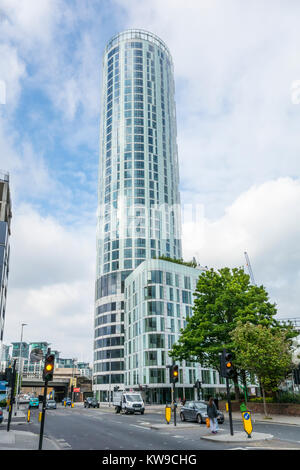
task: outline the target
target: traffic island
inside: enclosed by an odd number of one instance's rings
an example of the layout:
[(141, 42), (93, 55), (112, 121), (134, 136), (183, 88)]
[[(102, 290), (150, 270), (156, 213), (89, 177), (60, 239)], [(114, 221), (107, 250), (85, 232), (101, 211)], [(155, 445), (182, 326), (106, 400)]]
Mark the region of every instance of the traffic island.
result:
[(201, 435), (200, 439), (205, 439), (210, 441), (223, 442), (231, 443), (234, 442), (240, 442), (250, 444), (255, 441), (255, 442), (260, 441), (269, 440), (273, 439), (274, 436), (270, 434), (254, 432), (251, 434), (251, 438), (249, 438), (245, 432), (235, 432), (234, 435), (228, 434), (218, 434), (202, 436)]

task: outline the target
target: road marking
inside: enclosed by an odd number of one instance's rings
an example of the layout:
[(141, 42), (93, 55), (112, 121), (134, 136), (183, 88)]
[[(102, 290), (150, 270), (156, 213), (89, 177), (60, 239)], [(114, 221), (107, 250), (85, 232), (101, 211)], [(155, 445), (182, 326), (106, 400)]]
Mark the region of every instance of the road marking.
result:
[(64, 439), (56, 439), (56, 440), (60, 446), (64, 447), (65, 448), (71, 448), (71, 445), (67, 443)]
[(247, 448), (239, 447), (234, 448), (228, 449), (231, 450), (247, 450)]
[(138, 427), (139, 428), (145, 430), (145, 427), (143, 426), (138, 425), (130, 424), (130, 426)]

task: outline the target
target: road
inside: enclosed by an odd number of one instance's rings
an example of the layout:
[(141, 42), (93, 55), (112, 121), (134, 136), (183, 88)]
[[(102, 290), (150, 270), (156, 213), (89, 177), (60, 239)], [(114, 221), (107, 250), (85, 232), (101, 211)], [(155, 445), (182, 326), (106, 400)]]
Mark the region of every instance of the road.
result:
[[(191, 423), (186, 427), (170, 425), (161, 429), (151, 429), (150, 425), (165, 424), (164, 413), (146, 412), (144, 416), (139, 414), (131, 415), (115, 414), (113, 410), (105, 409), (86, 409), (81, 405), (70, 408), (64, 408), (59, 403), (56, 410), (47, 410), (44, 431), (46, 436), (54, 440), (60, 449), (67, 450), (219, 450), (237, 448), (236, 443), (219, 443), (202, 440), (199, 436), (209, 434), (206, 426)], [(289, 442), (300, 448), (300, 427), (270, 423), (255, 423), (255, 431), (274, 435), (276, 441)], [(31, 410), (31, 422), (28, 429), (32, 432), (39, 434), (40, 426), (38, 419), (38, 410)], [(242, 431), (243, 427), (241, 422), (234, 421), (234, 432)], [(219, 428), (229, 433), (229, 427), (228, 418), (224, 424)], [(248, 442), (247, 447), (251, 447), (252, 443)]]

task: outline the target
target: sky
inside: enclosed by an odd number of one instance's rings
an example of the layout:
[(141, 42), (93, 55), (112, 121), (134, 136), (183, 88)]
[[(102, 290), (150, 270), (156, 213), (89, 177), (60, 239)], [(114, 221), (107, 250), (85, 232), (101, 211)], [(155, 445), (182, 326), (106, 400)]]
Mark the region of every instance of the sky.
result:
[(93, 357), (93, 328), (96, 245), (97, 179), (99, 155), (102, 56), (105, 45), (112, 36), (125, 29), (139, 28), (154, 32), (168, 45), (174, 61), (181, 199), (183, 207), (183, 253), (185, 260), (197, 259), (202, 265), (215, 268), (246, 266), (244, 251), (248, 252), (256, 284), (265, 286), (272, 302), (276, 302), (279, 318), (298, 318), (300, 299), (300, 134), (300, 32), (299, 25), (300, 5), (297, 0), (253, 0), (249, 2), (232, 0), (89, 0), (0, 0), (0, 170), (9, 172), (13, 211), (10, 267), (4, 338), (4, 345), (20, 340), (21, 322), (28, 323), (24, 330), (24, 342), (47, 341), (65, 357), (91, 362)]

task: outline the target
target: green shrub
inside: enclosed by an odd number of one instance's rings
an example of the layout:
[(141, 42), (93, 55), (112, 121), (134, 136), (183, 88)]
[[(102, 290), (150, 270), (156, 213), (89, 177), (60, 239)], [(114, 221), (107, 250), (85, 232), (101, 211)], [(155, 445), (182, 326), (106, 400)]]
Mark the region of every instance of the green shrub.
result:
[[(290, 392), (280, 392), (282, 393), (278, 393), (276, 397), (266, 397), (266, 403), (287, 403), (285, 404), (291, 403), (300, 404), (300, 394), (294, 394)], [(261, 397), (257, 397), (255, 398), (250, 398), (249, 402), (258, 403), (263, 403), (263, 398)]]
[[(248, 401), (255, 403), (263, 403), (263, 398), (261, 397), (258, 397), (254, 398), (250, 398), (250, 400)], [(274, 401), (275, 400), (271, 397), (266, 397), (265, 400), (266, 403), (273, 403)]]
[(300, 394), (294, 394), (290, 392), (283, 392), (279, 394), (278, 395), (276, 398), (276, 402), (279, 403), (291, 403), (300, 404)]
[(0, 402), (0, 407), (5, 408), (7, 403), (5, 399), (1, 401)]

